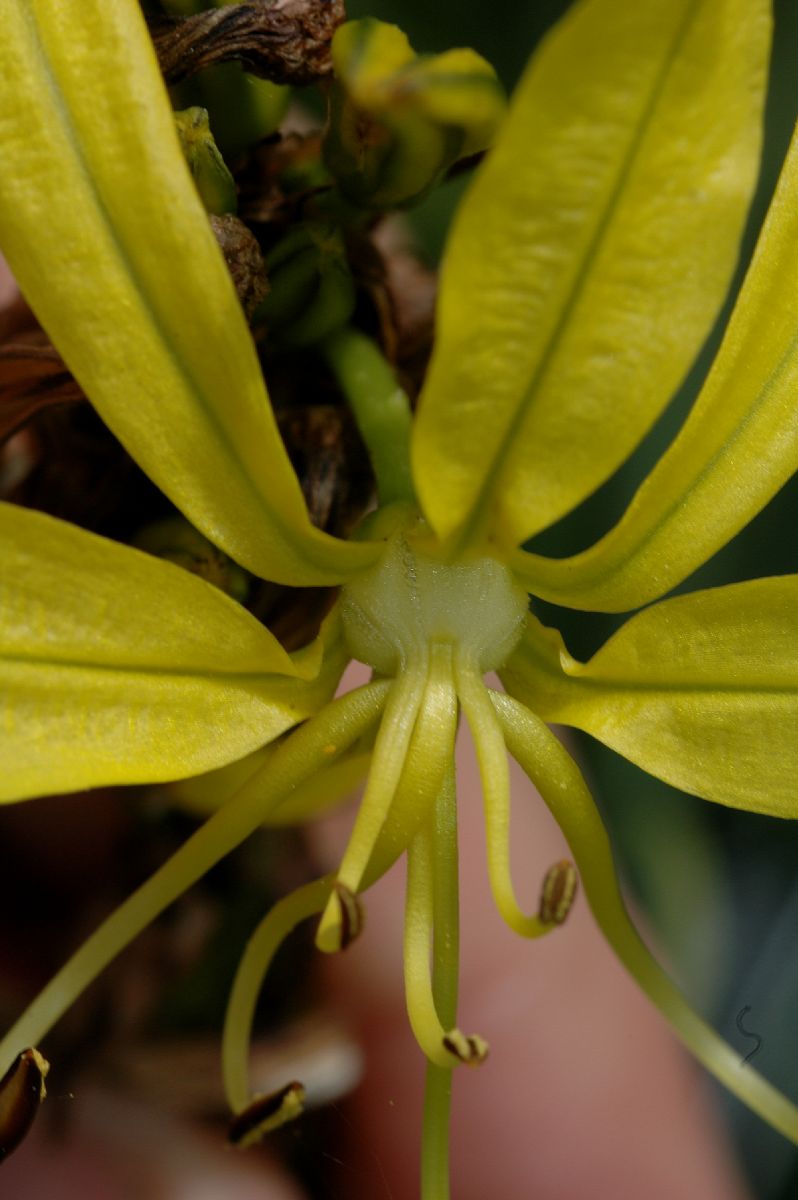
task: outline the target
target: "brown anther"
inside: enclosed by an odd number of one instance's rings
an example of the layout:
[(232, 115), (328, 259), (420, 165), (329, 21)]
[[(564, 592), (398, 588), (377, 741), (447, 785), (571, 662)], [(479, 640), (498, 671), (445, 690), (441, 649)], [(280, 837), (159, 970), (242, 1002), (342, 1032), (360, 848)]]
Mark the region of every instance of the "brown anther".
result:
[(46, 1094), (45, 1079), (50, 1065), (36, 1049), (28, 1048), (18, 1055), (0, 1082), (0, 1162), (18, 1147), (28, 1133), (40, 1105)]
[(313, 83), (331, 72), (330, 43), (337, 26), (345, 19), (343, 0), (243, 0), (239, 3), (205, 10), (186, 17), (149, 16), (149, 28), (165, 81), (174, 84), (209, 66), (228, 61), (238, 61), (251, 74), (283, 84), (304, 85)]
[(547, 872), (542, 883), (538, 914), (540, 920), (546, 924), (561, 924), (566, 920), (575, 899), (578, 883), (578, 876), (574, 864), (566, 859), (554, 864)]
[(259, 1142), (265, 1135), (301, 1115), (304, 1109), (305, 1093), (304, 1085), (297, 1081), (292, 1081), (274, 1093), (256, 1096), (248, 1106), (235, 1115), (228, 1128), (228, 1142), (239, 1148), (245, 1148)]
[(357, 896), (343, 884), (336, 882), (333, 887), (339, 903), (341, 918), (340, 950), (346, 949), (361, 933), (364, 925), (365, 915), (363, 905)]
[(480, 1065), (486, 1058), (489, 1052), (489, 1047), (486, 1041), (477, 1035), (466, 1036), (458, 1029), (452, 1029), (443, 1038), (443, 1045), (445, 1049), (462, 1063), (469, 1066)]

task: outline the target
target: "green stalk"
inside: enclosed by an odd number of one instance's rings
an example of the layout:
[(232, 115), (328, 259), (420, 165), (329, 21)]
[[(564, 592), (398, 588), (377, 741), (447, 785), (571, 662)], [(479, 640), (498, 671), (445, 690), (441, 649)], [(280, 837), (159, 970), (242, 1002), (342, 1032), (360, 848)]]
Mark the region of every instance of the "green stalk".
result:
[(377, 483), (380, 505), (401, 501), (415, 501), (410, 462), (411, 412), (407, 396), (398, 384), (393, 370), (373, 341), (357, 331), (347, 328), (330, 336), (322, 345), (323, 353), (349, 403), (370, 456)]

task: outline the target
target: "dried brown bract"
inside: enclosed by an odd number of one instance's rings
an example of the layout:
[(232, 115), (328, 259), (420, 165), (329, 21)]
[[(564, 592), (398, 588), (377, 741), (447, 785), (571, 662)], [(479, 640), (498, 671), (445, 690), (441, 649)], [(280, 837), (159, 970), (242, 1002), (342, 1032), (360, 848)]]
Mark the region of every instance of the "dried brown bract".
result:
[(28, 422), (36, 414), (43, 409), (84, 400), (84, 395), (58, 353), (40, 329), (18, 334), (11, 340), (0, 345), (0, 444)]
[(343, 0), (245, 0), (237, 4), (207, 10), (188, 17), (150, 17), (149, 26), (163, 75), (167, 83), (174, 84), (202, 69), (221, 62), (238, 61), (251, 74), (283, 84), (308, 85), (329, 74), (332, 69), (330, 43), (336, 28), (345, 18)]
[(268, 286), (263, 258), (257, 240), (244, 223), (235, 216), (228, 214), (218, 216), (211, 214), (208, 218), (226, 262), (244, 312), (248, 319), (267, 294)]

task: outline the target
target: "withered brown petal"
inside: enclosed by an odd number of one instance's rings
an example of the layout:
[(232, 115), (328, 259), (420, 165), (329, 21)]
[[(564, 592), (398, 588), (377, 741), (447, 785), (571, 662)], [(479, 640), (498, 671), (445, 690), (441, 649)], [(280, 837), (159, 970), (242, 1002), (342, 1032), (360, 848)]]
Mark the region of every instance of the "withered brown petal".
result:
[(263, 257), (256, 238), (242, 221), (230, 214), (219, 215), (209, 214), (210, 223), (226, 262), (244, 312), (248, 320), (269, 291)]
[(330, 43), (336, 28), (345, 18), (343, 0), (243, 0), (239, 3), (211, 9), (186, 17), (148, 17), (150, 31), (164, 78), (168, 84), (173, 84), (204, 68), (223, 62), (238, 61), (250, 74), (282, 84), (307, 85), (331, 73)]
[(57, 405), (79, 402), (86, 399), (60, 356), (42, 331), (36, 330), (0, 345), (0, 444), (23, 426), (40, 410)]
[(18, 1055), (0, 1082), (0, 1162), (16, 1149), (27, 1135), (46, 1092), (44, 1080), (50, 1065), (36, 1049), (28, 1048)]

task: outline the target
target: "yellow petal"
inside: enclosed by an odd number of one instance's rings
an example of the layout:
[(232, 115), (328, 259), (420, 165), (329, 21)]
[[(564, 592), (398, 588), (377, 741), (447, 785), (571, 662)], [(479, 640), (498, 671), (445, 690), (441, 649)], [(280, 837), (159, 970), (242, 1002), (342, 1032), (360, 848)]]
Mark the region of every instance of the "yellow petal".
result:
[(108, 784), (170, 780), (208, 770), (243, 756), (309, 715), (328, 697), (331, 682), (324, 679), (320, 694), (319, 648), (310, 648), (292, 659), (262, 625), (220, 590), (178, 567), (44, 515), (5, 504), (0, 506), (3, 570), (0, 596), (0, 801)]
[(625, 611), (660, 597), (696, 569), (750, 521), (798, 469), (798, 292), (794, 284), (798, 273), (798, 136), (794, 136), (759, 242), (713, 367), (689, 416), (675, 441), (640, 487), (620, 522), (593, 547), (571, 558), (553, 560), (516, 550), (511, 563), (532, 592), (564, 605), (599, 611)]
[(531, 621), (523, 642), (501, 674), (506, 688), (546, 720), (582, 728), (653, 775), (681, 789), (730, 806), (790, 818), (798, 817), (798, 575), (752, 581), (680, 596), (657, 604), (630, 619), (586, 664), (577, 663), (566, 653), (558, 634)]
[(4, 149), (0, 183), (0, 244), (36, 314), (103, 418), (143, 468), (201, 531), (250, 571), (281, 582), (313, 584), (339, 581), (372, 557), (367, 547), (340, 543), (313, 529), (271, 412), (255, 351), (231, 282), (182, 156), (168, 99), (136, 0), (91, 0), (78, 4), (52, 0), (0, 0), (3, 66), (0, 75), (0, 142)]
[(770, 26), (767, 0), (589, 0), (574, 7), (533, 58), (494, 148), (459, 211), (444, 261), (436, 349), (420, 405), (413, 459), (419, 497), (438, 534), (465, 542), (489, 534), (505, 545), (516, 545), (572, 508), (613, 472), (642, 437), (678, 386), (703, 341), (727, 289), (758, 164)]

